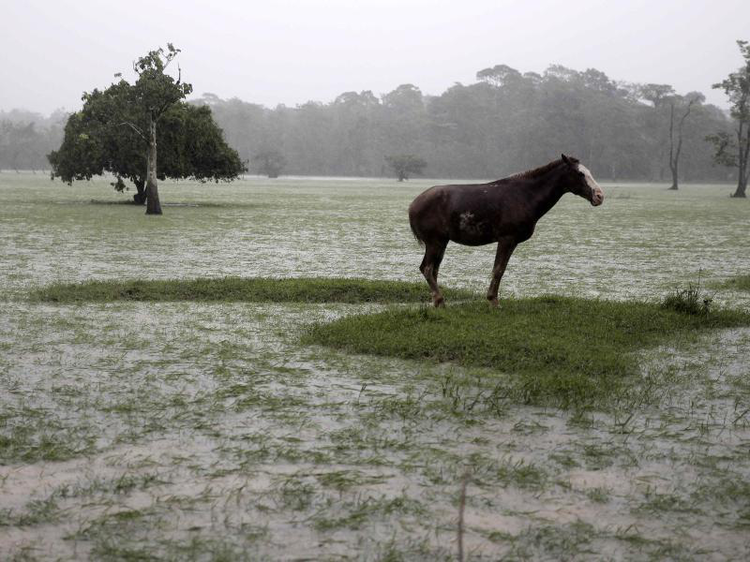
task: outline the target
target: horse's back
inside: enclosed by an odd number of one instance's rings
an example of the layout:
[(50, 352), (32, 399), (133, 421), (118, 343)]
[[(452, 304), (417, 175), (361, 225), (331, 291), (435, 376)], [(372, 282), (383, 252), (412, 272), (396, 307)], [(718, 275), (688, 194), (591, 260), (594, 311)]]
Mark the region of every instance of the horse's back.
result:
[(494, 208), (490, 191), (497, 188), (489, 184), (453, 184), (433, 186), (416, 197), (409, 207), (409, 216), (411, 228), (418, 240), (423, 241), (436, 240), (443, 241), (452, 240), (463, 244), (478, 245), (491, 242), (492, 221), (483, 216)]
[(409, 208), (409, 214), (418, 213), (423, 210), (428, 208), (433, 209), (437, 206), (446, 206), (465, 198), (467, 195), (476, 194), (480, 191), (487, 195), (488, 190), (492, 188), (492, 184), (448, 184), (432, 186), (417, 196), (412, 202)]

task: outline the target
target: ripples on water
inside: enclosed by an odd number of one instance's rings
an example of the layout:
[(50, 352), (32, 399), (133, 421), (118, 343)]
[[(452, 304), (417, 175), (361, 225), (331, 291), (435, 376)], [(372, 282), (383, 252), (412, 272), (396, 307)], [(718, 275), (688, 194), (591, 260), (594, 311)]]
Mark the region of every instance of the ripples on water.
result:
[[(602, 531), (594, 550), (615, 557), (631, 552), (613, 537), (614, 529), (641, 528), (649, 540), (670, 540), (683, 526), (676, 518), (641, 510), (657, 494), (680, 494), (716, 473), (698, 463), (732, 458), (727, 473), (748, 480), (750, 461), (737, 461), (750, 440), (747, 425), (727, 427), (726, 420), (742, 412), (735, 395), (697, 388), (675, 396), (662, 412), (645, 412), (631, 423), (632, 439), (605, 415), (596, 415), (590, 425), (573, 423), (569, 413), (511, 405), (503, 418), (465, 425), (451, 421), (387, 418), (367, 428), (379, 444), (404, 441), (405, 450), (362, 450), (355, 466), (308, 464), (309, 454), (332, 447), (332, 437), (360, 424), (357, 406), (425, 392), (410, 382), (417, 368), (439, 379), (454, 366), (423, 366), (377, 358), (352, 358), (298, 347), (295, 334), (304, 323), (363, 310), (355, 306), (216, 305), (124, 303), (76, 306), (31, 305), (22, 300), (29, 289), (50, 283), (106, 279), (247, 276), (289, 277), (318, 276), (418, 280), (422, 251), (411, 236), (405, 211), (412, 198), (434, 181), (251, 179), (229, 185), (161, 184), (164, 217), (145, 217), (143, 208), (101, 203), (122, 200), (102, 181), (70, 187), (31, 176), (0, 174), (0, 347), (0, 411), (7, 430), (89, 444), (87, 455), (56, 463), (32, 462), (0, 466), (0, 509), (25, 511), (29, 501), (54, 497), (67, 516), (49, 521), (44, 529), (0, 524), (0, 556), (33, 545), (41, 558), (74, 557), (92, 547), (85, 539), (80, 547), (61, 539), (114, 511), (147, 508), (156, 521), (169, 520), (166, 536), (186, 541), (191, 529), (207, 529), (241, 545), (243, 530), (259, 524), (270, 534), (249, 551), (274, 557), (378, 554), (377, 546), (395, 536), (404, 546), (427, 536), (432, 553), (452, 552), (457, 468), (444, 460), (420, 461), (420, 446), (443, 456), (481, 454), (515, 466), (526, 462), (555, 479), (543, 488), (470, 488), (468, 544), (491, 557), (508, 552), (508, 542), (486, 539), (494, 532), (518, 535), (542, 525), (570, 525), (580, 520)], [(686, 186), (676, 193), (659, 186), (605, 185), (606, 200), (601, 208), (568, 194), (539, 224), (534, 237), (514, 253), (501, 288), (501, 296), (552, 293), (619, 299), (657, 299), (673, 287), (750, 272), (747, 203), (729, 199), (730, 186)], [(329, 544), (304, 521), (321, 503), (300, 514), (285, 508), (278, 490), (279, 477), (316, 483), (317, 502), (343, 502), (405, 494), (429, 505), (429, 513), (403, 527), (387, 517), (367, 524), (366, 531), (340, 530)], [(706, 382), (747, 376), (747, 331), (709, 337), (703, 346), (676, 358), (663, 349), (665, 365), (697, 365)], [(449, 246), (441, 271), (442, 284), (485, 291), (495, 248)], [(731, 526), (714, 531), (717, 508), (709, 506), (689, 522), (688, 546), (734, 557), (748, 542)], [(59, 496), (64, 486), (83, 488), (154, 472), (163, 483), (124, 494), (94, 492)], [(356, 470), (376, 482), (343, 492), (321, 489), (312, 473)], [(283, 459), (241, 463), (266, 442), (306, 452), (299, 464)], [(242, 411), (216, 397), (231, 387), (262, 404)], [(748, 307), (750, 298), (740, 293), (718, 292), (717, 302)], [(288, 406), (269, 414), (266, 408), (277, 397), (302, 400), (308, 408)], [(142, 544), (160, 544), (149, 520), (136, 530)], [(604, 490), (610, 499), (602, 504), (586, 500), (588, 491)], [(213, 510), (224, 504), (223, 521), (218, 523)], [(184, 508), (164, 498), (183, 498)], [(733, 520), (730, 506), (720, 521)]]

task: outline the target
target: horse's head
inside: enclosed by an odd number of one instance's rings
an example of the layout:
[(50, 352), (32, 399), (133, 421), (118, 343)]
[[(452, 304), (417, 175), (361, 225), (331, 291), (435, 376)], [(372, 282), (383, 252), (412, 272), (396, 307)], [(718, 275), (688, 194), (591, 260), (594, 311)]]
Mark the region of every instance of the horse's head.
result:
[(571, 192), (589, 201), (594, 206), (601, 205), (604, 199), (604, 195), (602, 189), (592, 176), (591, 172), (576, 159), (562, 154), (562, 160), (567, 167), (564, 179), (566, 189)]

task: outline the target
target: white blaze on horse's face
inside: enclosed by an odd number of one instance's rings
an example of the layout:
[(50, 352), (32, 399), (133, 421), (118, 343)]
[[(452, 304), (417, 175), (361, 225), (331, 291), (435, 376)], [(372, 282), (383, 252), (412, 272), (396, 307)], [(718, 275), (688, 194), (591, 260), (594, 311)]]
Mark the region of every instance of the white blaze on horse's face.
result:
[(601, 205), (604, 199), (603, 191), (592, 175), (589, 169), (579, 163), (577, 166), (578, 171), (583, 174), (586, 182), (592, 193), (591, 202), (593, 206)]

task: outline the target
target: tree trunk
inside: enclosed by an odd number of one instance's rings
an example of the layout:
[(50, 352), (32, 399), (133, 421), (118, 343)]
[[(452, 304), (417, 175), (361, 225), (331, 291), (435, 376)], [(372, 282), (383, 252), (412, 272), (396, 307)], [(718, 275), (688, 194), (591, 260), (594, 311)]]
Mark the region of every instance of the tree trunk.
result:
[(156, 120), (152, 117), (149, 123), (149, 142), (148, 163), (147, 178), (146, 183), (147, 215), (161, 215), (162, 213), (159, 199), (157, 181), (157, 150), (156, 127)]
[(677, 181), (677, 164), (674, 157), (674, 119), (675, 103), (673, 100), (670, 104), (670, 114), (669, 137), (670, 144), (669, 149), (669, 165), (672, 177), (672, 185), (669, 190), (678, 190)]
[(672, 190), (678, 190), (678, 169), (677, 165), (673, 165), (675, 166), (670, 166), (672, 177), (672, 184), (670, 188), (667, 189)]
[(747, 175), (744, 169), (740, 167), (738, 176), (739, 176), (737, 188), (732, 197), (737, 198), (746, 198), (746, 192), (748, 180)]
[(145, 187), (145, 183), (143, 179), (135, 179), (134, 182), (137, 192), (137, 193), (133, 195), (134, 204), (141, 205), (145, 204), (147, 196)]
[(746, 198), (746, 190), (750, 173), (749, 166), (750, 168), (750, 131), (744, 132), (744, 128), (745, 122), (740, 121), (737, 133), (738, 139), (738, 184), (735, 192), (731, 197), (740, 198)]

